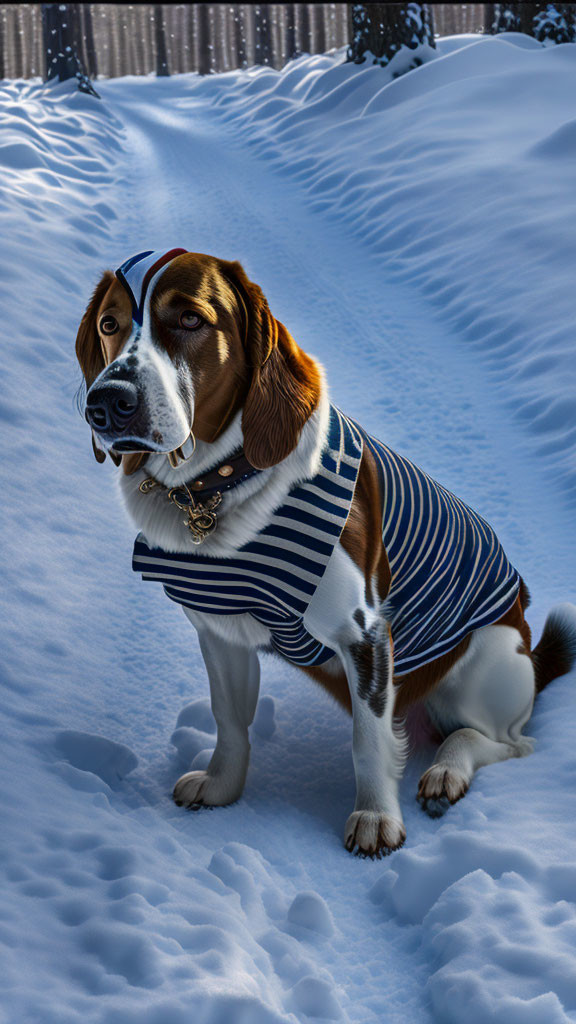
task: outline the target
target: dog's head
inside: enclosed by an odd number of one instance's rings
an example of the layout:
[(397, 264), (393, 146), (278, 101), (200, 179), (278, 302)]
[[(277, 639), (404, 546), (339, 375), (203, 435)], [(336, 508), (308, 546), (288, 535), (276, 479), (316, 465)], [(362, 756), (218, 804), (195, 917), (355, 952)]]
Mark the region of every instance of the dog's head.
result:
[(245, 454), (255, 468), (267, 468), (283, 460), (296, 446), (304, 425), (319, 401), (320, 373), (317, 364), (298, 347), (284, 326), (273, 317), (260, 287), (249, 281), (240, 264), (182, 250), (171, 251), (146, 253), (127, 261), (115, 274), (107, 270), (98, 284), (82, 320), (76, 342), (76, 353), (86, 382), (86, 419), (92, 428), (94, 449), (98, 461), (103, 461), (107, 450), (117, 463), (123, 454), (125, 472), (133, 472), (146, 453), (183, 451), (187, 456), (190, 433), (204, 441), (215, 441), (241, 409)]

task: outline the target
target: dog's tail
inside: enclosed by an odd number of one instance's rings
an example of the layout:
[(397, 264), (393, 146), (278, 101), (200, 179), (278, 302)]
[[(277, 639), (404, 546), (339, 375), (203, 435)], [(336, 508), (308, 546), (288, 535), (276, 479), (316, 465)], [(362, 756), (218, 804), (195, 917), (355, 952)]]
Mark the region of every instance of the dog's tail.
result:
[(544, 626), (542, 637), (532, 653), (532, 658), (535, 670), (535, 679), (536, 693), (540, 693), (552, 680), (569, 672), (576, 661), (576, 605), (569, 603), (564, 603), (554, 607), (549, 613)]

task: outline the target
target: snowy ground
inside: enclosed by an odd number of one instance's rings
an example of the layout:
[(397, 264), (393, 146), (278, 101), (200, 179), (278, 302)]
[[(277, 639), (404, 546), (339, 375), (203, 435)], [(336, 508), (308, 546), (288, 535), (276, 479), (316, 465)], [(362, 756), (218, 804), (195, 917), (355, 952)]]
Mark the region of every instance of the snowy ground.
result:
[(133, 531), (121, 513), (112, 466), (98, 467), (73, 399), (79, 380), (72, 344), (86, 300), (101, 270), (142, 249), (181, 246), (241, 260), (300, 343), (325, 363), (334, 400), (376, 434), (423, 466), (489, 518), (534, 594), (529, 619), (537, 635), (553, 602), (576, 599), (573, 513), (576, 502), (576, 379), (573, 265), (576, 210), (574, 187), (576, 46), (541, 48), (523, 37), (483, 39), (448, 39), (435, 61), (393, 82), (384, 69), (343, 66), (333, 57), (300, 58), (281, 73), (263, 69), (208, 78), (127, 79), (101, 83), (102, 103), (61, 87), (0, 83), (2, 387), (0, 416), (4, 429), (1, 753), (3, 789), (0, 1019), (8, 1024), (248, 1024), (312, 1021), (534, 1024), (576, 1021), (576, 797), (575, 673), (554, 683), (539, 700), (529, 728), (537, 742), (534, 756), (482, 769), (466, 798), (438, 822), (425, 818), (414, 800), (418, 776), (433, 755), (430, 747), (412, 755), (402, 788), (408, 844), (386, 862), (364, 862), (346, 854), (340, 836), (353, 799), (349, 720), (294, 670), (270, 659), (264, 667), (262, 697), (252, 735), (252, 766), (244, 799), (230, 808), (191, 814), (174, 807), (169, 794), (178, 773), (215, 744), (205, 676), (194, 635), (177, 608), (130, 571)]

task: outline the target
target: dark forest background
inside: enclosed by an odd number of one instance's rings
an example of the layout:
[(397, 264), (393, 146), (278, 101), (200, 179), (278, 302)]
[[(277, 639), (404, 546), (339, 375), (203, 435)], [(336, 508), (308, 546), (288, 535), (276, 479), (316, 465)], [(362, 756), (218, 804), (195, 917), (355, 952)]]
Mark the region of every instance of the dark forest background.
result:
[[(192, 72), (209, 73), (262, 63), (280, 68), (295, 54), (321, 52), (350, 43), (350, 4), (66, 4), (66, 15), (78, 56), (90, 77), (157, 73), (165, 62), (168, 73)], [(45, 39), (43, 33), (43, 7), (61, 7), (65, 5), (21, 4), (0, 4), (0, 78), (46, 77)], [(484, 30), (484, 4), (433, 4), (435, 29), (441, 35)]]
[(64, 52), (74, 74), (78, 66), (89, 78), (152, 74), (168, 74), (195, 71), (206, 74), (263, 63), (278, 69), (299, 53), (318, 53), (347, 44), (350, 59), (363, 60), (362, 45), (378, 56), (393, 53), (421, 18), (427, 25), (426, 41), (433, 41), (434, 35), (519, 30), (557, 42), (565, 41), (564, 34), (574, 37), (572, 28), (564, 29), (562, 25), (574, 26), (576, 4), (475, 4), (471, 3), (423, 4), (201, 4), (35, 4), (0, 4), (0, 78), (67, 77), (62, 56)]

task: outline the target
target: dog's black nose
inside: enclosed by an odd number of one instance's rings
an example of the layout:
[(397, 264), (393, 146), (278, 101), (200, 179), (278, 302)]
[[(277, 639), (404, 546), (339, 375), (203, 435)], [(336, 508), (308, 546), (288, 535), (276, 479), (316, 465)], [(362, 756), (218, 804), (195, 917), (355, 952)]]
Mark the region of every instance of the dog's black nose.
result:
[(86, 403), (86, 418), (91, 427), (98, 433), (117, 433), (123, 431), (134, 418), (138, 410), (139, 402), (139, 395), (135, 385), (127, 381), (102, 382), (94, 386), (88, 392)]

